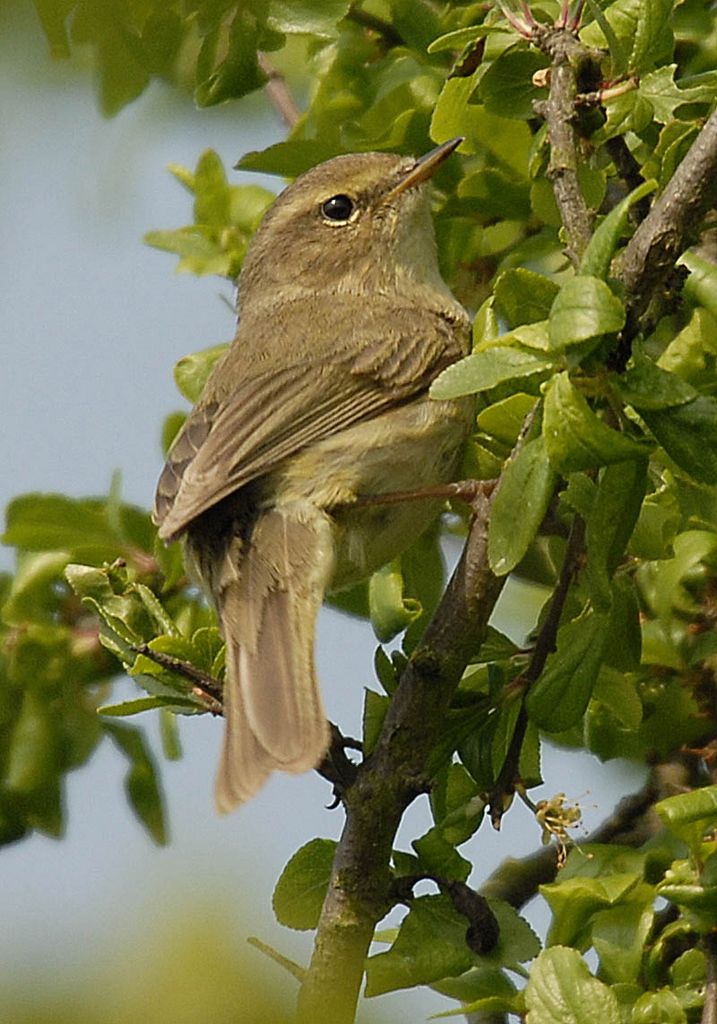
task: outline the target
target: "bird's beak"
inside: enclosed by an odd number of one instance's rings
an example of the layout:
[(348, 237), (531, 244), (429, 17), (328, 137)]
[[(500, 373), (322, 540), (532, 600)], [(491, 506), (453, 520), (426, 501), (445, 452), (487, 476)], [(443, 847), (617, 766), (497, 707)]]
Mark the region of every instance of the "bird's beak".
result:
[(417, 185), (432, 177), (436, 170), (456, 149), (465, 139), (459, 136), (440, 145), (418, 159), (401, 180), (386, 195), (386, 200), (391, 201), (408, 189)]

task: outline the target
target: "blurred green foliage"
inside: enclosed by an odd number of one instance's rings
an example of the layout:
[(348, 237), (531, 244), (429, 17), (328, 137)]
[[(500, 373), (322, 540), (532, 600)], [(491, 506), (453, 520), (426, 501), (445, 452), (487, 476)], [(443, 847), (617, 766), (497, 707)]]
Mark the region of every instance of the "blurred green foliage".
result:
[[(460, 133), (462, 158), (446, 162), (434, 183), (436, 226), (443, 273), (475, 315), (473, 352), (433, 383), (435, 397), (477, 396), (476, 429), (467, 453), (466, 474), (500, 481), (488, 539), (494, 572), (514, 572), (554, 593), (576, 516), (585, 524), (585, 546), (562, 608), (556, 645), (524, 703), (527, 721), (518, 768), (525, 789), (540, 784), (540, 734), (607, 759), (625, 756), (649, 765), (682, 753), (693, 761), (695, 791), (659, 807), (665, 834), (640, 851), (611, 847), (572, 852), (559, 879), (543, 890), (554, 920), (524, 993), (512, 982), (540, 945), (523, 921), (505, 905), (492, 908), (502, 927), (498, 949), (478, 954), (465, 943), (466, 917), (445, 894), (417, 897), (386, 951), (368, 962), (370, 993), (427, 983), (476, 1012), (525, 1012), (538, 1022), (692, 1021), (699, 1017), (705, 969), (699, 938), (717, 926), (715, 812), (711, 780), (717, 724), (717, 267), (711, 235), (681, 257), (681, 281), (651, 299), (625, 366), (613, 359), (627, 311), (615, 268), (637, 221), (670, 180), (717, 100), (717, 13), (701, 0), (606, 0), (587, 3), (579, 38), (599, 51), (599, 74), (576, 113), (580, 188), (596, 228), (576, 270), (565, 257), (563, 227), (548, 176), (549, 136), (533, 105), (547, 94), (546, 60), (493, 4), (423, 0), (168, 0), (35, 0), (53, 54), (92, 52), (103, 110), (110, 115), (140, 95), (154, 77), (190, 87), (200, 106), (240, 99), (301, 59), (309, 101), (283, 143), (244, 156), (239, 166), (292, 177), (321, 160), (353, 149), (419, 153)], [(110, 498), (73, 500), (57, 495), (23, 495), (8, 508), (5, 542), (17, 548), (17, 573), (2, 580), (0, 735), (0, 840), (11, 841), (34, 829), (60, 836), (63, 828), (62, 781), (106, 736), (128, 758), (127, 796), (155, 841), (164, 841), (165, 827), (155, 761), (139, 729), (117, 720), (154, 707), (164, 716), (167, 754), (178, 754), (170, 716), (214, 711), (224, 654), (214, 618), (185, 575), (179, 550), (157, 546), (147, 514)], [(425, 875), (463, 884), (473, 866), (457, 849), (483, 825), (487, 798), (499, 784), (524, 706), (521, 688), (532, 651), (492, 631), (462, 680), (431, 763), (433, 826), (391, 862), (395, 881)], [(437, 530), (365, 586), (337, 599), (344, 609), (371, 617), (382, 644), (404, 632), (402, 647), (376, 653), (379, 689), (366, 695), (363, 746), (371, 751), (402, 669), (439, 597), (443, 571)], [(148, 233), (148, 242), (179, 256), (179, 269), (234, 278), (271, 195), (259, 188), (231, 185), (217, 155), (208, 150), (193, 169), (171, 169), (193, 197), (193, 220), (185, 227)], [(290, 927), (313, 927), (328, 878), (328, 841), (312, 841), (292, 859), (274, 894), (277, 917)], [(195, 401), (220, 349), (188, 356), (175, 371), (181, 393)], [(577, 816), (560, 797), (539, 811), (536, 832), (564, 844)], [(112, 677), (123, 668), (142, 686), (142, 697), (105, 708)], [(531, 10), (543, 22), (560, 16), (557, 0), (541, 0)], [(600, 960), (594, 977), (579, 954), (591, 947)], [(522, 429), (526, 440), (518, 457), (503, 467)], [(176, 413), (164, 428), (167, 445), (182, 420)], [(676, 909), (668, 920), (655, 907), (660, 896)], [(526, 13), (514, 3), (505, 5), (515, 21)]]
[(105, 952), (106, 958), (88, 956), (83, 969), (72, 978), (72, 993), (69, 997), (67, 979), (57, 986), (50, 974), (35, 979), (32, 992), (20, 993), (12, 979), (3, 978), (3, 990), (0, 996), (0, 1019), (19, 1024), (130, 1024), (141, 1018), (149, 1024), (264, 1024), (290, 1024), (295, 983), (278, 984), (271, 966), (254, 950), (237, 940), (235, 930), (224, 909), (212, 904), (212, 896), (206, 893), (201, 901), (170, 916), (162, 914), (140, 933), (117, 936)]

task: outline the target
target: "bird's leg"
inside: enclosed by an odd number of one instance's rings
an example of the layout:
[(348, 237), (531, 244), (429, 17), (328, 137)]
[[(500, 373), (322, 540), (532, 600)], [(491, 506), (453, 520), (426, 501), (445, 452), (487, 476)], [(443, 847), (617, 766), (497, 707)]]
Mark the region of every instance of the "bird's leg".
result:
[(328, 809), (332, 809), (340, 804), (344, 793), (354, 782), (358, 766), (346, 756), (346, 749), (361, 750), (363, 746), (360, 742), (349, 737), (344, 737), (336, 725), (330, 722), (331, 740), (330, 745), (322, 762), (316, 768), (316, 772), (333, 784), (334, 801)]
[(358, 494), (353, 501), (334, 507), (333, 511), (339, 508), (350, 508), (363, 507), (386, 504), (393, 504), (430, 499), (454, 499), (464, 502), (472, 507), (477, 500), (490, 496), (496, 484), (496, 480), (476, 480), (470, 479), (413, 491), (401, 491), (376, 494)]

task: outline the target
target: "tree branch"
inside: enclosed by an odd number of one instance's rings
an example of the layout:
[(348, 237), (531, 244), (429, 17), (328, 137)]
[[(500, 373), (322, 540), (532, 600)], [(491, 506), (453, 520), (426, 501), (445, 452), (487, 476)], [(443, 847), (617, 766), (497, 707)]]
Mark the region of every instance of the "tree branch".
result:
[(387, 49), (397, 46), (405, 45), (405, 41), (398, 31), (390, 23), (379, 17), (363, 10), (356, 4), (352, 4), (346, 15), (346, 19), (374, 32), (380, 37)]
[[(523, 858), (507, 858), (499, 866), (480, 888), (480, 893), (488, 898), (504, 900), (518, 909), (535, 896), (540, 885), (553, 881), (557, 873), (557, 848), (551, 843)], [(639, 847), (661, 827), (655, 816), (649, 817), (649, 813), (657, 797), (657, 790), (652, 776), (641, 790), (621, 800), (614, 813), (585, 840), (585, 845), (617, 843), (633, 847)]]
[(701, 1024), (717, 1024), (717, 933), (713, 932), (702, 939), (702, 947), (705, 954), (707, 969), (707, 980), (705, 989), (703, 1013), (701, 1019)]
[(636, 333), (638, 320), (647, 307), (650, 299), (666, 282), (673, 270), (675, 262), (688, 246), (696, 240), (700, 223), (717, 199), (717, 109), (707, 121), (649, 214), (638, 228), (619, 260), (619, 278), (627, 291), (628, 329)]
[(593, 79), (593, 54), (569, 30), (536, 23), (532, 28), (531, 41), (552, 59), (549, 97), (547, 101), (535, 105), (536, 111), (547, 122), (550, 145), (550, 159), (546, 175), (551, 182), (567, 238), (567, 252), (574, 265), (578, 264), (591, 236), (591, 217), (579, 187), (577, 174), (578, 158), (575, 128), (575, 103), (578, 92), (578, 76), (586, 67), (590, 71), (588, 78)]
[(505, 581), (490, 572), (487, 553), (487, 525), (490, 501), (484, 494), (476, 498), (475, 515), (464, 550), (439, 607), (401, 677), (375, 750), (358, 771), (356, 781), (345, 795), (346, 820), (318, 930), (311, 965), (299, 996), (299, 1021), (310, 1024), (324, 1018), (335, 1024), (352, 1024), (366, 959), (375, 926), (390, 908), (390, 860), (394, 836), (406, 807), (427, 788), (426, 765), (431, 750), (437, 741), (446, 711), (468, 661), (484, 639), (488, 620)]
[[(525, 695), (542, 673), (548, 657), (555, 649), (558, 629), (571, 584), (576, 573), (585, 546), (585, 521), (577, 514), (573, 521), (558, 580), (553, 593), (548, 611), (536, 641), (530, 661), (525, 671), (515, 683), (522, 683)], [(502, 768), (489, 797), (491, 820), (495, 828), (499, 828), (501, 819), (512, 799), (519, 774), (519, 760), (528, 724), (528, 716), (523, 702), (515, 727), (512, 739)]]
[[(662, 824), (652, 808), (657, 801), (682, 789), (684, 782), (684, 765), (679, 761), (671, 761), (654, 767), (642, 788), (621, 800), (612, 814), (587, 837), (585, 845), (614, 843), (636, 848), (642, 845), (662, 829)], [(509, 858), (503, 861), (480, 888), (480, 893), (488, 898), (502, 899), (518, 909), (535, 896), (540, 885), (553, 881), (557, 872), (557, 851), (554, 845), (548, 845), (523, 858)]]
[(287, 86), (284, 75), (278, 71), (264, 53), (259, 51), (257, 55), (257, 61), (261, 70), (267, 77), (267, 82), (264, 89), (269, 100), (288, 128), (291, 129), (296, 125), (301, 113), (294, 99)]

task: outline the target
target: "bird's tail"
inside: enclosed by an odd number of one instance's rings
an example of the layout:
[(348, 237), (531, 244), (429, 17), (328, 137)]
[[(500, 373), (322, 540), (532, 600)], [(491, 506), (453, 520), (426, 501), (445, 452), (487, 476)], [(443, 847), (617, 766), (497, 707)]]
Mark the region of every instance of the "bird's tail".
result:
[(254, 795), (274, 769), (300, 773), (317, 766), (328, 748), (329, 732), (314, 665), (315, 622), (333, 566), (334, 549), (331, 524), (327, 516), (312, 506), (286, 506), (261, 513), (248, 540), (237, 539), (228, 545), (220, 574), (213, 580), (226, 643), (226, 678), (224, 694), (225, 736), (216, 783), (215, 802), (220, 812), (228, 812)]

